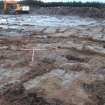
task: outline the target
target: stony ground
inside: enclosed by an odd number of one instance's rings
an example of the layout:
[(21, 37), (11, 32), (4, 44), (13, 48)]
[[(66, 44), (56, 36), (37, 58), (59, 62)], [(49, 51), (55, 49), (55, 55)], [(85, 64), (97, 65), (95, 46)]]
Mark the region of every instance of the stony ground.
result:
[[(54, 28), (48, 27), (34, 28), (30, 27), (26, 29), (28, 29), (28, 33), (23, 31), (18, 33), (9, 31), (5, 29), (5, 30), (1, 29), (0, 42), (0, 105), (105, 105), (105, 27), (101, 25), (94, 26), (82, 26), (63, 28)], [(34, 54), (32, 49), (35, 49)], [(32, 61), (32, 55), (34, 59)]]

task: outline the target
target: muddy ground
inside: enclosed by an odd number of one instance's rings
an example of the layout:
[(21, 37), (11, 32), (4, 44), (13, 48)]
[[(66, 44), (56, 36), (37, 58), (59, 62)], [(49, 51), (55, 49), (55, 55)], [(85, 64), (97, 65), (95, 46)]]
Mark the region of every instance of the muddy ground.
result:
[(77, 15), (82, 17), (86, 17), (101, 18), (105, 18), (105, 7), (101, 8), (100, 6), (100, 8), (92, 7), (31, 7), (31, 12), (29, 13), (34, 14), (39, 14), (46, 15), (44, 14), (49, 15), (66, 15), (64, 16), (72, 15), (70, 16)]
[(92, 26), (84, 25), (72, 27), (43, 27), (37, 28), (29, 26), (26, 31), (19, 31), (17, 32), (11, 29), (5, 29), (1, 28), (0, 43), (0, 105), (105, 105), (105, 25), (97, 24)]

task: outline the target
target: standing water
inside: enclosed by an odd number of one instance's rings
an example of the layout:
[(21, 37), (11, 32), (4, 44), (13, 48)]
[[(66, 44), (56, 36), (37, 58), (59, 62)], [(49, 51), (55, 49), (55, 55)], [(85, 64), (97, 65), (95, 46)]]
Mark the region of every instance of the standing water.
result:
[(11, 26), (17, 26), (15, 25), (20, 26), (28, 26), (26, 25), (31, 26), (45, 26), (60, 27), (69, 27), (83, 25), (91, 25), (96, 24), (97, 21), (91, 18), (82, 18), (78, 16), (49, 16), (39, 15), (33, 16), (27, 15), (29, 16), (25, 15), (16, 15), (18, 16), (7, 15), (3, 16), (5, 15), (1, 15), (0, 18), (0, 25), (7, 25), (7, 24)]

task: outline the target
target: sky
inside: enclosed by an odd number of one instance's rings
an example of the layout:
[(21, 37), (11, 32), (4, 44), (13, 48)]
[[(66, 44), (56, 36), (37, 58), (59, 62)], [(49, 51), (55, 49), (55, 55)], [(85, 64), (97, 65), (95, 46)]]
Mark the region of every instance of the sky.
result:
[(58, 2), (61, 1), (77, 1), (88, 2), (86, 1), (90, 2), (94, 1), (99, 2), (104, 2), (105, 4), (105, 0), (41, 0), (45, 2), (50, 2), (55, 1), (53, 2), (58, 1)]

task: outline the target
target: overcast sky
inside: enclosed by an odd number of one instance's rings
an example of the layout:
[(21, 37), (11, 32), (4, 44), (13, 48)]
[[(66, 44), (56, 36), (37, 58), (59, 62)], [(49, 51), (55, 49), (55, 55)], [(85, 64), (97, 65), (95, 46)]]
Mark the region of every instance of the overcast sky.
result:
[(96, 1), (101, 2), (105, 2), (105, 0), (41, 0), (45, 2), (58, 1), (80, 1), (85, 2), (90, 1), (88, 2)]

